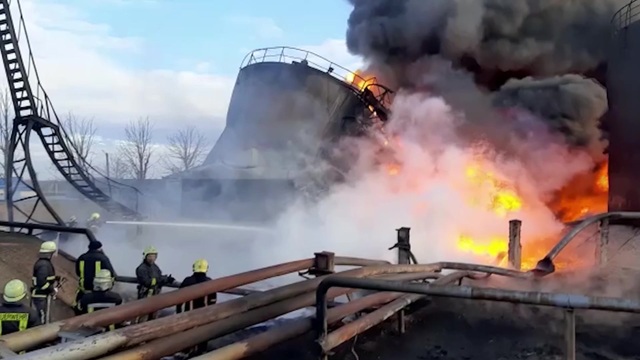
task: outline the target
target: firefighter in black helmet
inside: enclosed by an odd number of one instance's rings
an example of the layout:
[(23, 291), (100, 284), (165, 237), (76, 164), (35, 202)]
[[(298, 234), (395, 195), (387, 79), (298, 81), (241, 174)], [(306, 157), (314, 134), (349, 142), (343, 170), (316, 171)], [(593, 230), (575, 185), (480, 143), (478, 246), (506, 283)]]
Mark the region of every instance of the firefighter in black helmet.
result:
[(0, 307), (0, 336), (7, 335), (16, 332), (22, 331), (37, 326), (40, 322), (40, 314), (35, 310), (26, 305), (23, 301), (26, 297), (27, 293), (27, 286), (22, 280), (14, 279), (4, 285), (3, 297), (3, 301)]
[(79, 314), (79, 310), (76, 306), (84, 294), (91, 291), (93, 287), (93, 282), (94, 278), (99, 271), (103, 269), (109, 270), (111, 274), (116, 274), (108, 256), (103, 251), (101, 241), (90, 241), (88, 247), (88, 251), (80, 256), (77, 260), (75, 266), (75, 271), (79, 281), (74, 307), (74, 311)]

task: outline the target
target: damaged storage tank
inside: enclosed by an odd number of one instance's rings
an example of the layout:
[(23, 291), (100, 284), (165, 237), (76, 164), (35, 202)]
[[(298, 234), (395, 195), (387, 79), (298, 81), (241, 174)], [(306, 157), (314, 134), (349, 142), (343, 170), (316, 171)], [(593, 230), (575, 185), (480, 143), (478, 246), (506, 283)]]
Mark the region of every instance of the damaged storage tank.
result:
[[(316, 170), (333, 144), (346, 135), (361, 135), (367, 126), (377, 101), (376, 92), (387, 91), (381, 86), (372, 86), (376, 79), (366, 80), (320, 56), (303, 50), (286, 47), (257, 49), (246, 56), (238, 75), (228, 110), (225, 129), (202, 165), (182, 175), (182, 199), (184, 216), (242, 221), (262, 220), (277, 213), (297, 193), (307, 185), (305, 180), (318, 178), (309, 171)], [(333, 173), (339, 173), (332, 162)]]

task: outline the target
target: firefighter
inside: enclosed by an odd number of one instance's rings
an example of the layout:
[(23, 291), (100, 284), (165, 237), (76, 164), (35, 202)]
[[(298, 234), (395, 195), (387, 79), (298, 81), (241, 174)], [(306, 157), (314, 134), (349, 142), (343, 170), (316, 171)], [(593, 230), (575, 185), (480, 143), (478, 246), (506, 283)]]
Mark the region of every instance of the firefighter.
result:
[(42, 324), (46, 323), (49, 315), (47, 303), (51, 301), (56, 296), (57, 292), (56, 284), (60, 281), (60, 277), (56, 275), (54, 267), (51, 260), (57, 249), (56, 243), (52, 241), (47, 241), (42, 243), (39, 252), (39, 258), (34, 265), (33, 270), (33, 275), (32, 302), (34, 307), (40, 315), (40, 320)]
[[(111, 270), (105, 269), (101, 269), (94, 275), (92, 282), (92, 289), (93, 291), (85, 293), (80, 299), (77, 306), (78, 314), (84, 314), (120, 305), (124, 302), (121, 295), (116, 292), (112, 291), (114, 280)], [(113, 330), (117, 327), (114, 325), (110, 325), (108, 330)]]
[[(73, 234), (68, 232), (61, 232), (59, 236), (59, 240), (62, 242), (67, 241), (73, 236)], [(78, 223), (77, 219), (75, 216), (71, 216), (69, 220), (66, 224), (67, 227), (71, 227), (72, 228), (77, 227)]]
[[(159, 294), (163, 286), (172, 284), (175, 280), (171, 275), (163, 275), (161, 270), (156, 263), (158, 252), (154, 246), (147, 246), (143, 252), (143, 261), (136, 269), (136, 274), (138, 285), (138, 299), (144, 298)], [(157, 315), (153, 313), (148, 315), (148, 320), (153, 320)], [(144, 317), (138, 319), (138, 323), (144, 321)]]
[(14, 279), (5, 284), (3, 294), (3, 301), (0, 307), (0, 336), (1, 336), (28, 329), (39, 325), (40, 319), (40, 314), (35, 310), (26, 305), (23, 300), (27, 294), (27, 286), (22, 280)]
[(86, 222), (86, 228), (90, 229), (93, 233), (97, 232), (102, 223), (100, 219), (101, 217), (99, 213), (95, 212), (96, 213), (92, 213), (88, 220)]
[[(88, 247), (88, 251), (81, 255), (77, 260), (75, 266), (75, 271), (79, 280), (78, 289), (76, 295), (75, 304), (76, 306), (80, 299), (85, 293), (90, 292), (94, 286), (93, 283), (94, 278), (99, 271), (103, 269), (109, 270), (111, 274), (115, 274), (115, 271), (107, 255), (103, 253), (102, 244), (100, 241), (90, 241)], [(79, 309), (75, 306), (74, 307), (76, 314), (79, 314)]]
[[(182, 288), (194, 285), (211, 280), (207, 275), (209, 267), (207, 260), (203, 259), (199, 259), (194, 262), (192, 267), (193, 273), (192, 275), (185, 278), (179, 287)], [(182, 313), (180, 312), (196, 309), (215, 304), (217, 300), (217, 294), (214, 292), (202, 298), (195, 299), (183, 304), (177, 305), (176, 313)], [(192, 349), (189, 355), (193, 356), (196, 355), (200, 355), (206, 352), (207, 348), (207, 342), (199, 344)]]

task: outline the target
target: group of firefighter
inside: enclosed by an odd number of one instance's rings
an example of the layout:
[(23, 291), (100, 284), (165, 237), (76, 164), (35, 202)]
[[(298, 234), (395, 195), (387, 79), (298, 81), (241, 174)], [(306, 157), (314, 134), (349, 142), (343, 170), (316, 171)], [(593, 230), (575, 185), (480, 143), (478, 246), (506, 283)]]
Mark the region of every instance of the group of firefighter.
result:
[[(56, 241), (45, 241), (40, 246), (38, 260), (34, 263), (31, 291), (31, 303), (27, 304), (27, 285), (19, 279), (13, 279), (5, 284), (0, 309), (0, 336), (20, 331), (49, 322), (52, 301), (56, 299), (58, 290), (65, 279), (56, 274), (52, 259), (57, 252)], [(77, 316), (123, 304), (123, 297), (113, 290), (115, 279), (115, 272), (110, 260), (103, 251), (101, 241), (91, 241), (88, 246), (88, 251), (78, 257), (74, 268), (79, 281), (73, 309)], [(137, 298), (142, 299), (159, 294), (164, 286), (176, 285), (175, 280), (171, 275), (164, 275), (156, 263), (158, 252), (154, 246), (147, 246), (142, 253), (142, 261), (136, 269), (137, 287)], [(192, 266), (193, 274), (184, 279), (179, 288), (190, 286), (211, 280), (207, 275), (209, 264), (205, 259), (197, 259)], [(216, 292), (201, 298), (176, 306), (177, 313), (215, 304), (217, 299)], [(138, 318), (134, 321), (139, 323), (156, 318), (157, 313), (152, 313), (146, 316)], [(109, 331), (129, 324), (127, 323), (110, 325), (105, 331)], [(191, 351), (201, 353), (205, 350), (206, 344), (201, 344)]]

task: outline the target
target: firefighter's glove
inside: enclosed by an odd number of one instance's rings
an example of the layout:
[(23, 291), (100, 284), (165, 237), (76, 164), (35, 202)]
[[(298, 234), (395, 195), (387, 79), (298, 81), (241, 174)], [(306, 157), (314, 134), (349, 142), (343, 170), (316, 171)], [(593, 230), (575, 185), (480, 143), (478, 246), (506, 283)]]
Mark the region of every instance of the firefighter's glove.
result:
[(175, 278), (170, 274), (171, 275), (167, 275), (165, 279), (165, 284), (170, 285), (174, 283), (175, 282)]

